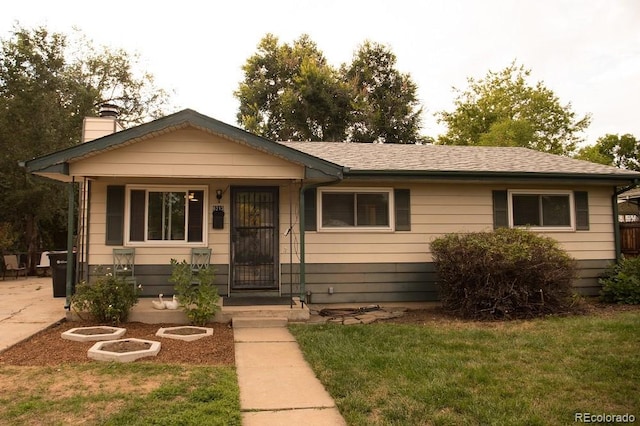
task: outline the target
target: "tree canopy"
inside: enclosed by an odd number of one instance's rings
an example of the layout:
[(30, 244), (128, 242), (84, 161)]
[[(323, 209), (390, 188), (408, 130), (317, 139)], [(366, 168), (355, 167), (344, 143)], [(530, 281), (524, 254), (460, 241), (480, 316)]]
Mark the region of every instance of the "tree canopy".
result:
[(503, 70), (496, 72), (491, 71), (482, 79), (468, 78), (469, 87), (465, 90), (453, 89), (458, 94), (454, 101), (455, 109), (451, 111), (442, 111), (437, 114), (440, 122), (444, 122), (448, 127), (447, 132), (438, 138), (438, 143), (450, 145), (484, 145), (519, 146), (556, 154), (569, 155), (574, 153), (578, 142), (582, 140), (580, 134), (590, 123), (590, 115), (576, 118), (576, 113), (572, 111), (571, 104), (562, 105), (556, 95), (541, 82), (531, 85), (528, 81), (531, 71), (513, 63)]
[(576, 158), (597, 163), (614, 166), (631, 170), (640, 171), (640, 140), (631, 134), (624, 134), (621, 136), (617, 134), (607, 134), (597, 140), (596, 144), (584, 147), (578, 151)]
[(421, 108), (416, 95), (417, 87), (409, 75), (400, 73), (395, 67), (397, 58), (390, 49), (382, 44), (366, 41), (357, 50), (350, 65), (342, 67), (342, 71), (352, 90), (352, 109), (349, 130), (349, 139), (361, 142), (409, 143), (415, 143), (419, 138)]
[(247, 59), (242, 68), (245, 76), (235, 93), (240, 102), (240, 107), (237, 115), (238, 123), (247, 130), (273, 140), (382, 142), (393, 143), (413, 143), (420, 139), (419, 133), (421, 112), (416, 95), (417, 88), (408, 74), (402, 74), (395, 69), (396, 57), (388, 47), (367, 41), (355, 53), (351, 64), (344, 64), (338, 69), (329, 65), (324, 55), (307, 35), (303, 35), (291, 44), (280, 43), (277, 37), (268, 34), (259, 42), (257, 52)]
[(28, 175), (18, 166), (19, 162), (79, 143), (84, 116), (96, 116), (98, 106), (107, 102), (117, 105), (120, 110), (119, 119), (125, 124), (139, 123), (160, 115), (168, 99), (166, 92), (154, 86), (152, 76), (146, 73), (137, 74), (137, 57), (122, 50), (94, 47), (92, 43), (80, 35), (72, 39), (61, 33), (51, 33), (44, 27), (29, 29), (16, 26), (9, 38), (1, 40), (0, 55), (0, 145), (3, 155), (0, 159), (0, 222), (5, 224), (6, 232), (15, 232), (19, 237), (14, 247), (2, 247), (3, 250), (28, 250), (34, 263), (34, 254), (44, 246), (49, 249), (53, 247), (56, 232), (64, 234), (66, 227), (66, 190), (60, 185)]

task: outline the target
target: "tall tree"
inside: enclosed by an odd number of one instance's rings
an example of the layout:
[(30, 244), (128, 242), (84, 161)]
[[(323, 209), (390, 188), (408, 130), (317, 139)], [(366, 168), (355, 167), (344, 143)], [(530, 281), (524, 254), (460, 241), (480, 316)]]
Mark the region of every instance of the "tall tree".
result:
[(571, 108), (571, 104), (562, 105), (556, 95), (541, 82), (531, 85), (527, 82), (531, 71), (514, 63), (499, 72), (489, 71), (486, 77), (479, 80), (468, 78), (469, 87), (465, 90), (453, 89), (457, 94), (454, 111), (442, 111), (437, 114), (440, 122), (444, 122), (448, 128), (446, 133), (439, 138), (438, 143), (452, 145), (487, 145), (520, 146), (555, 154), (570, 155), (575, 151), (577, 143), (582, 140), (580, 133), (590, 125), (590, 115), (578, 118)]
[(11, 249), (29, 252), (29, 265), (34, 266), (37, 260), (36, 254), (44, 244), (51, 249), (55, 234), (66, 231), (66, 189), (59, 185), (28, 175), (18, 166), (19, 162), (79, 143), (84, 116), (96, 115), (96, 107), (105, 102), (115, 103), (120, 107), (122, 120), (126, 123), (137, 123), (154, 116), (161, 111), (168, 98), (165, 92), (154, 87), (151, 77), (147, 74), (135, 75), (136, 58), (121, 50), (95, 49), (91, 43), (81, 37), (70, 41), (65, 34), (52, 33), (43, 27), (28, 29), (16, 26), (8, 39), (2, 40), (0, 50), (0, 149), (4, 153), (0, 160), (0, 222), (7, 223), (19, 234), (18, 244)]
[(396, 68), (396, 56), (388, 47), (378, 43), (366, 41), (357, 49), (351, 64), (343, 67), (343, 73), (352, 90), (352, 110), (349, 129), (349, 139), (358, 142), (413, 143), (420, 139), (419, 132), (421, 124), (421, 109), (416, 95), (417, 87), (409, 75), (400, 73)]
[(617, 134), (607, 134), (597, 140), (596, 144), (582, 148), (577, 153), (576, 158), (602, 164), (610, 165), (631, 170), (640, 171), (640, 140), (631, 134), (625, 134), (621, 136)]
[(325, 57), (308, 35), (303, 35), (291, 45), (281, 44), (275, 36), (269, 34), (260, 41), (257, 52), (248, 59), (243, 67), (245, 77), (234, 94), (240, 101), (240, 108), (236, 119), (245, 129), (271, 139), (280, 140), (330, 141), (349, 140), (360, 142), (415, 142), (419, 139), (420, 113), (416, 96), (416, 87), (408, 75), (401, 74), (395, 68), (396, 56), (387, 48), (378, 44), (367, 42), (357, 52), (351, 65), (344, 65), (338, 70), (328, 65)]
[(243, 68), (245, 77), (234, 94), (240, 101), (240, 109), (237, 115), (238, 122), (246, 129), (267, 138), (279, 140), (337, 140), (342, 139), (346, 127), (345, 123), (348, 109), (348, 92), (334, 69), (328, 65), (322, 53), (308, 35), (303, 35), (291, 45), (280, 44), (277, 37), (269, 33), (259, 43), (257, 53), (249, 57)]

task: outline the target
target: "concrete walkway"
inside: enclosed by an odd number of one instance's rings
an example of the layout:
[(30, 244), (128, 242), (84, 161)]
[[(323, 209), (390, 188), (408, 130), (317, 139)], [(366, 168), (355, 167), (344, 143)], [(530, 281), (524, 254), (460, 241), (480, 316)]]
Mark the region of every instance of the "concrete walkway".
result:
[(18, 343), (64, 319), (66, 314), (65, 306), (65, 298), (53, 298), (52, 277), (21, 277), (17, 279), (8, 278), (0, 282), (0, 352)]
[(244, 426), (284, 425), (303, 424), (307, 426), (335, 426), (346, 425), (333, 400), (316, 377), (304, 358), (294, 338), (285, 327), (247, 328), (234, 327), (235, 353), (237, 373), (240, 392), (240, 402)]

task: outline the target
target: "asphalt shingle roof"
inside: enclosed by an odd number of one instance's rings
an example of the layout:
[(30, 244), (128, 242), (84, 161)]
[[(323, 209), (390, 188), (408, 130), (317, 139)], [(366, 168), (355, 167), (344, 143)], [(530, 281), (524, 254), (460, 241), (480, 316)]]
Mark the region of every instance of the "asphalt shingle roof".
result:
[(518, 147), (489, 147), (399, 144), (344, 143), (340, 142), (290, 142), (280, 142), (286, 146), (356, 171), (447, 172), (467, 172), (540, 173), (579, 174), (634, 176), (640, 178), (640, 173), (622, 169)]

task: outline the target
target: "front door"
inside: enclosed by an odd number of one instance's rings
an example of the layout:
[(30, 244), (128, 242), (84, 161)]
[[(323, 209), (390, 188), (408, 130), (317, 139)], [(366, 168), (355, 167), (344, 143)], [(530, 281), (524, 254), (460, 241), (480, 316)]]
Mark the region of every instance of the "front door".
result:
[(231, 290), (272, 290), (278, 288), (278, 224), (279, 220), (278, 211), (278, 187), (232, 187), (231, 192), (232, 203), (231, 220)]

